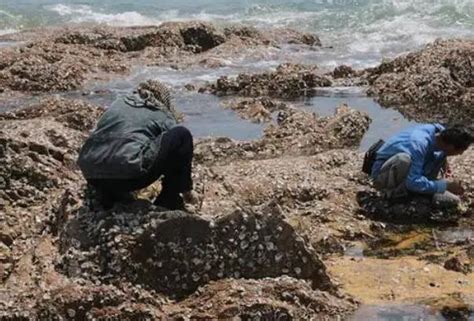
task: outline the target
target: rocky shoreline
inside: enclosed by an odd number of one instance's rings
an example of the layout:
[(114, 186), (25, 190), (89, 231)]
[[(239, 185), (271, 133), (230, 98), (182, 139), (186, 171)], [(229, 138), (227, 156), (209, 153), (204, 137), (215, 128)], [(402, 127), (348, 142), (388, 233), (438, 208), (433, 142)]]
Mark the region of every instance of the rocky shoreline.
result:
[[(150, 204), (160, 184), (138, 194), (135, 203), (118, 205), (108, 212), (100, 211), (75, 164), (78, 150), (104, 108), (79, 99), (57, 97), (57, 92), (83, 89), (88, 82), (126, 75), (137, 64), (183, 69), (198, 65), (214, 70), (230, 57), (250, 54), (289, 43), (316, 50), (321, 44), (317, 36), (284, 29), (266, 31), (244, 26), (216, 26), (202, 22), (167, 23), (159, 27), (121, 28), (99, 27), (40, 31), (9, 36), (26, 43), (0, 50), (0, 102), (41, 93), (41, 98), (30, 105), (0, 114), (0, 277), (0, 316), (1, 320), (72, 319), (76, 320), (209, 319), (238, 318), (248, 320), (347, 319), (362, 304), (421, 304), (431, 306), (451, 320), (467, 320), (474, 309), (474, 250), (473, 246), (474, 176), (472, 149), (453, 161), (453, 169), (468, 190), (461, 209), (447, 213), (434, 208), (424, 198), (402, 204), (389, 204), (377, 195), (360, 169), (362, 155), (355, 150), (372, 122), (367, 114), (342, 104), (333, 116), (322, 117), (295, 107), (290, 99), (315, 95), (314, 87), (367, 84), (369, 93), (388, 107), (395, 107), (408, 116), (425, 121), (472, 121), (474, 74), (472, 68), (474, 40), (441, 40), (421, 50), (363, 71), (342, 66), (330, 71), (307, 65), (283, 64), (274, 71), (219, 78), (216, 82), (188, 84), (187, 89), (232, 98), (227, 107), (249, 121), (267, 123), (261, 138), (242, 142), (225, 137), (199, 138), (195, 144), (194, 178), (196, 189), (203, 197), (202, 203), (186, 212), (170, 212)], [(442, 237), (447, 225), (472, 232), (465, 238)], [(343, 253), (360, 244), (364, 257), (353, 257)]]

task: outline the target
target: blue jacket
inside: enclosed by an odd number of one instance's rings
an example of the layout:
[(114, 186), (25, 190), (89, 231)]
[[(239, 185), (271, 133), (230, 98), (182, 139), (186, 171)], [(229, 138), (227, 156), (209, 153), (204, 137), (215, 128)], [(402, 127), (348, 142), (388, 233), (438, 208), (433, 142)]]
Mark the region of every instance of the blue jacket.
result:
[(442, 151), (436, 150), (435, 143), (435, 134), (445, 129), (439, 124), (422, 124), (401, 132), (394, 136), (384, 143), (377, 153), (375, 161), (372, 170), (372, 179), (377, 177), (383, 164), (391, 157), (399, 153), (406, 153), (410, 155), (412, 163), (406, 181), (406, 186), (408, 190), (415, 192), (428, 194), (441, 193), (445, 192), (447, 187), (447, 182), (444, 180), (430, 180), (425, 176), (439, 166), (440, 167), (446, 156)]

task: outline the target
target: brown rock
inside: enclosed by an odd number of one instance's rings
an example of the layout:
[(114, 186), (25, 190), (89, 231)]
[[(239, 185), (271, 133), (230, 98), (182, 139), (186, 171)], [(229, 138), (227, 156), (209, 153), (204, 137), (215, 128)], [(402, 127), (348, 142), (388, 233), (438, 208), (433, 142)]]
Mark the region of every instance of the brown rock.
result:
[(249, 319), (258, 319), (301, 320), (309, 317), (317, 319), (328, 319), (342, 317), (353, 311), (354, 305), (344, 300), (313, 289), (304, 281), (288, 277), (280, 277), (275, 279), (255, 280), (237, 280), (227, 279), (219, 281), (214, 281), (200, 289), (199, 292), (182, 301), (178, 311), (169, 312), (169, 316), (175, 318), (183, 318), (230, 319), (234, 318)]
[(383, 63), (377, 67), (366, 70), (371, 85), (368, 93), (376, 97), (384, 106), (394, 106), (407, 116), (424, 121), (433, 120), (444, 122), (461, 122), (474, 116), (472, 107), (473, 103), (473, 96), (474, 71), (471, 58), (474, 54), (474, 40), (440, 40), (426, 46), (419, 52), (411, 53)]
[(218, 95), (237, 95), (254, 97), (259, 96), (266, 96), (284, 98), (291, 98), (303, 96), (310, 96), (314, 94), (315, 87), (325, 87), (331, 85), (331, 80), (318, 72), (316, 66), (307, 66), (291, 64), (284, 64), (279, 66), (275, 72), (270, 72), (252, 75), (246, 74), (240, 74), (234, 79), (230, 79), (225, 76), (221, 77), (214, 83), (200, 88), (199, 92), (209, 92)]
[(259, 123), (264, 122), (268, 122), (272, 120), (272, 113), (282, 110), (286, 110), (288, 107), (285, 103), (281, 102), (277, 102), (272, 100), (268, 98), (258, 98), (254, 99), (233, 100), (225, 104), (233, 110), (237, 112), (243, 119), (249, 119), (253, 122)]

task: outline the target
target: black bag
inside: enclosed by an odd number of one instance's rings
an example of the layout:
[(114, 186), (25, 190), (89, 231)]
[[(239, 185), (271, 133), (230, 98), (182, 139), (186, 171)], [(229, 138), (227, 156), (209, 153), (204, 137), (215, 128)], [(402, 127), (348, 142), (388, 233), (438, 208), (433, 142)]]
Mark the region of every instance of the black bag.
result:
[(380, 140), (373, 144), (368, 150), (365, 154), (362, 169), (363, 172), (369, 175), (371, 174), (373, 165), (375, 161), (377, 152), (382, 146), (385, 142), (384, 140), (380, 139)]

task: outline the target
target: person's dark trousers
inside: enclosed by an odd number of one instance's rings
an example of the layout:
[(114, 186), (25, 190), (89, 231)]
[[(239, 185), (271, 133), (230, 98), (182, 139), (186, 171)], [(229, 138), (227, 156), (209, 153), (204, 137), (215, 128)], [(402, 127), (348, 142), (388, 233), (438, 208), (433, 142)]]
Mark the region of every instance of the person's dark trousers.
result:
[(147, 174), (141, 177), (133, 179), (89, 179), (88, 183), (98, 190), (101, 195), (103, 206), (108, 209), (116, 202), (125, 199), (128, 193), (147, 187), (157, 180), (163, 175), (162, 190), (155, 203), (164, 207), (171, 209), (182, 208), (182, 199), (179, 194), (191, 190), (193, 185), (191, 176), (193, 152), (193, 139), (190, 131), (186, 128), (181, 126), (177, 126), (166, 132), (161, 137), (156, 139), (161, 139), (159, 152), (153, 165)]

